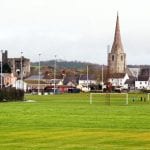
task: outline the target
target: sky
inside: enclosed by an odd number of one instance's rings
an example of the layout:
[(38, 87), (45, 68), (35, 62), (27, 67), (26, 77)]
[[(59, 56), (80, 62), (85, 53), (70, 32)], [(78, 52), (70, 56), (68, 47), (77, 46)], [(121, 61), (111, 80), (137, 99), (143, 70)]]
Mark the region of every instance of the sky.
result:
[(107, 49), (108, 45), (112, 46), (114, 35), (117, 11), (119, 12), (121, 34), (124, 51), (127, 55), (127, 64), (150, 64), (149, 59), (150, 55), (150, 0), (0, 0), (0, 50), (8, 50), (8, 58), (19, 57), (23, 51), (23, 56), (28, 58), (32, 61), (39, 61), (39, 53), (41, 53), (40, 60), (50, 60), (56, 58), (70, 61), (82, 61), (101, 64), (107, 64)]

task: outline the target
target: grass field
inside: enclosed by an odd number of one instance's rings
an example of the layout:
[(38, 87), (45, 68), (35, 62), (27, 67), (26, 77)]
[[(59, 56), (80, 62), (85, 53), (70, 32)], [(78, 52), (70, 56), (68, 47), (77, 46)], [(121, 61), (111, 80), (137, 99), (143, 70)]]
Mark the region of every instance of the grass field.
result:
[(115, 103), (112, 105), (100, 105), (98, 98), (94, 99), (92, 106), (89, 103), (89, 94), (65, 94), (63, 95), (53, 95), (43, 96), (29, 95), (25, 97), (29, 100), (35, 100), (35, 102), (8, 102), (0, 103), (0, 150), (55, 150), (59, 149), (64, 150), (107, 150), (111, 149), (124, 150), (135, 150), (137, 149), (146, 150), (150, 149), (150, 106), (149, 102), (140, 101), (132, 102), (131, 98), (130, 102), (128, 106), (124, 105), (115, 105)]

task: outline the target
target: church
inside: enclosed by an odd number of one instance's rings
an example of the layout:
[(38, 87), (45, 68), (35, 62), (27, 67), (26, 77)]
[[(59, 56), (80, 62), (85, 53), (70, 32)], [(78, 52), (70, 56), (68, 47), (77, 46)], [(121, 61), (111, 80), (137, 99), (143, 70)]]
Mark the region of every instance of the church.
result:
[(126, 57), (126, 53), (124, 51), (123, 45), (121, 39), (120, 29), (119, 20), (119, 16), (117, 12), (116, 26), (115, 29), (114, 39), (111, 50), (108, 54), (108, 81), (111, 82), (113, 86), (123, 86), (126, 80), (129, 79), (127, 72)]

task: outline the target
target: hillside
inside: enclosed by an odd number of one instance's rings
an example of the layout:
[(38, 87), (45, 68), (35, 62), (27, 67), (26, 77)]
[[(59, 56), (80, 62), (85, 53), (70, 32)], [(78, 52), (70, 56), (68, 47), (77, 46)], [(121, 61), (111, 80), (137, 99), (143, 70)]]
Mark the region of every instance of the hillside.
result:
[[(57, 69), (66, 69), (64, 68), (70, 69), (74, 68), (80, 70), (81, 68), (81, 70), (86, 68), (88, 66), (86, 65), (91, 66), (98, 68), (99, 68), (102, 66), (98, 64), (95, 64), (87, 62), (73, 61), (58, 60), (56, 61)], [(54, 67), (54, 62), (55, 64), (54, 60), (49, 60), (47, 61), (42, 61), (40, 62), (41, 66), (47, 66)], [(31, 66), (38, 66), (39, 64), (39, 62), (33, 62), (32, 61)]]

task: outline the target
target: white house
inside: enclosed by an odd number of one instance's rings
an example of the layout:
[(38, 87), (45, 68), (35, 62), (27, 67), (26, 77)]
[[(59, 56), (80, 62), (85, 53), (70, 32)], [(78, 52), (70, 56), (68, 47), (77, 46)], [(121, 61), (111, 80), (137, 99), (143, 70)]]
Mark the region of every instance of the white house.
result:
[(16, 87), (16, 89), (23, 89), (26, 93), (27, 87), (27, 83), (21, 80), (16, 80), (14, 87)]
[(110, 76), (108, 81), (113, 84), (111, 85), (116, 87), (117, 86), (125, 87), (126, 86), (125, 83), (128, 78), (129, 80), (129, 77), (127, 73), (115, 73), (117, 74), (113, 74)]
[(127, 89), (132, 90), (136, 89), (135, 88), (135, 81), (138, 79), (135, 77), (131, 76), (130, 78), (126, 80), (125, 85), (127, 88)]
[(90, 85), (95, 84), (97, 83), (96, 78), (94, 75), (87, 75), (89, 76), (85, 75), (81, 75), (79, 79), (79, 85), (86, 86), (88, 85), (86, 84)]
[(87, 75), (89, 76), (85, 75), (81, 75), (79, 79), (79, 83), (77, 87), (78, 88), (85, 92), (91, 91), (90, 90), (89, 85), (96, 85), (97, 82), (96, 79), (95, 75)]
[(135, 83), (135, 88), (138, 89), (145, 89), (146, 87), (146, 89), (150, 88), (150, 77), (148, 76), (138, 76), (137, 82), (136, 80)]

